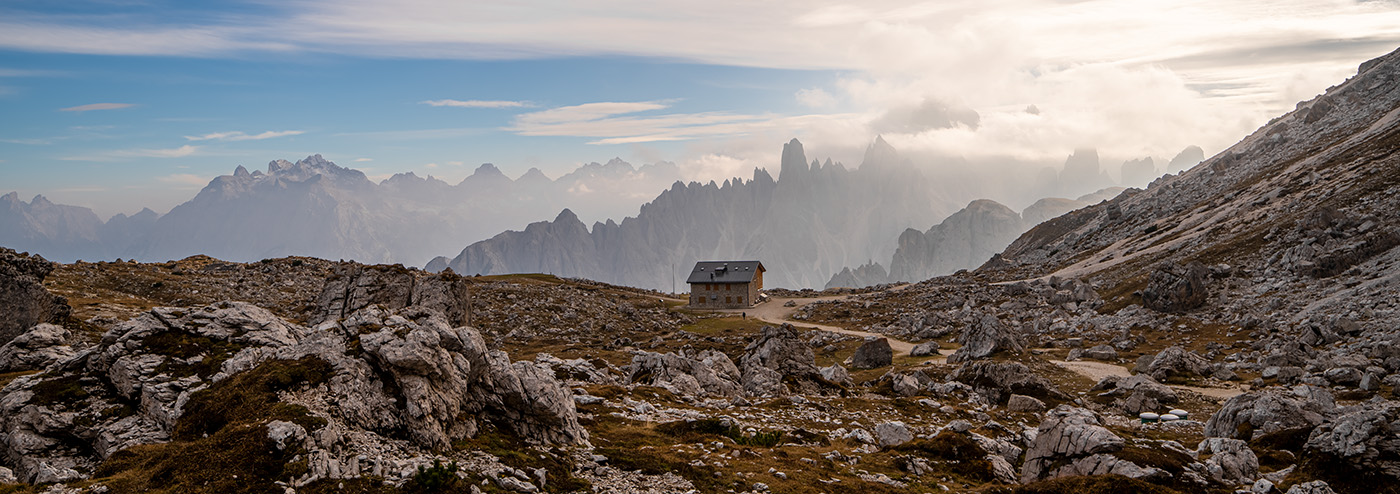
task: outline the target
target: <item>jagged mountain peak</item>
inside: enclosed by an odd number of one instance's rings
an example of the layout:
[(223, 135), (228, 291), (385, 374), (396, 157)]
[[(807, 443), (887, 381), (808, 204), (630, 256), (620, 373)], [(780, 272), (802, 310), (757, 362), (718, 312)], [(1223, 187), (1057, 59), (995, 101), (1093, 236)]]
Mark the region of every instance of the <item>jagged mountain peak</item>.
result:
[(868, 146), (864, 154), (861, 167), (879, 167), (890, 166), (898, 164), (902, 161), (902, 157), (897, 150), (880, 136), (877, 136), (875, 140)]

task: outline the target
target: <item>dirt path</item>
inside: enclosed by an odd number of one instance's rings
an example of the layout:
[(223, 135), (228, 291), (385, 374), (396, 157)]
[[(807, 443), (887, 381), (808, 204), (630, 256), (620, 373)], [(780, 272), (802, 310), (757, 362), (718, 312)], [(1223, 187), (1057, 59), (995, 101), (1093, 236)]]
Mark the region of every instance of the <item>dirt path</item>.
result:
[[(1131, 375), (1128, 369), (1122, 366), (1104, 362), (1088, 361), (1073, 361), (1069, 362), (1053, 360), (1050, 362), (1096, 381), (1110, 376), (1127, 377)], [(1242, 394), (1243, 390), (1237, 387), (1223, 388), (1210, 388), (1191, 386), (1168, 385), (1173, 388), (1193, 391), (1212, 398), (1227, 399)]]
[[(808, 328), (861, 337), (886, 338), (895, 356), (908, 356), (915, 344), (875, 333), (847, 329), (838, 327), (788, 319), (792, 314), (802, 307), (815, 302), (843, 299), (848, 295), (831, 296), (804, 298), (774, 297), (767, 302), (746, 310), (723, 310), (719, 312), (738, 313), (744, 313), (759, 320), (777, 325), (790, 324), (798, 328)], [(929, 359), (935, 363), (943, 363), (946, 359), (945, 354)], [(789, 307), (783, 306), (790, 301), (794, 302), (795, 306)]]

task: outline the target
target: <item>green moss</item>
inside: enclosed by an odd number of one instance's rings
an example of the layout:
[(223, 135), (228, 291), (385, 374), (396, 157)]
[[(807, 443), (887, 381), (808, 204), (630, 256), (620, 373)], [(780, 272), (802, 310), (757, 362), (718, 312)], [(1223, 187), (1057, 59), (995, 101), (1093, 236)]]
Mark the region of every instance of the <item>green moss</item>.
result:
[(52, 406), (56, 405), (71, 406), (87, 398), (89, 394), (79, 382), (81, 376), (74, 374), (70, 374), (56, 378), (43, 380), (29, 389), (34, 394), (30, 401), (31, 403), (42, 406)]
[[(184, 377), (197, 375), (202, 378), (208, 378), (219, 372), (223, 363), (242, 349), (240, 345), (182, 332), (168, 331), (149, 336), (141, 341), (148, 352), (169, 357), (156, 369), (157, 373), (168, 373), (176, 377)], [(189, 363), (175, 361), (186, 360), (203, 356), (199, 361)]]
[(210, 436), (194, 441), (179, 441), (162, 444), (138, 446), (117, 452), (99, 466), (95, 475), (115, 493), (274, 493), (283, 491), (273, 483), (279, 480), (289, 480), (299, 472), (288, 469), (295, 465), (290, 461), (299, 453), (292, 448), (278, 450), (263, 425), (240, 424), (222, 429)]
[(181, 440), (192, 440), (214, 433), (231, 424), (271, 420), (291, 421), (312, 431), (325, 425), (324, 420), (310, 415), (304, 407), (278, 402), (277, 392), (305, 385), (315, 385), (327, 381), (332, 373), (331, 365), (320, 358), (307, 357), (297, 361), (277, 360), (265, 362), (254, 369), (240, 374), (193, 394), (173, 432), (173, 438)]

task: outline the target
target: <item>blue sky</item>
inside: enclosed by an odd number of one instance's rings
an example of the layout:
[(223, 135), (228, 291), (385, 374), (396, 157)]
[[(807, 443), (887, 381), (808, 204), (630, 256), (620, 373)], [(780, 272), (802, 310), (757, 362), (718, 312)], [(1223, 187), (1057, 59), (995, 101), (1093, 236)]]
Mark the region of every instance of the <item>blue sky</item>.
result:
[[(103, 216), (150, 207), (163, 212), (239, 164), (260, 169), (269, 161), (318, 154), (378, 177), (407, 170), (458, 181), (481, 162), (494, 162), (512, 177), (536, 166), (555, 177), (585, 162), (621, 157), (638, 164), (670, 159), (698, 180), (743, 175), (756, 165), (774, 169), (782, 141), (802, 138), (814, 157), (832, 156), (854, 166), (864, 145), (879, 134), (908, 153), (1055, 164), (1077, 146), (1096, 146), (1105, 160), (1169, 156), (1190, 143), (1216, 153), (1267, 120), (1355, 72), (1356, 64), (1400, 47), (1400, 10), (1394, 2), (1313, 1), (1169, 2), (1108, 1), (768, 2), (509, 2), (318, 0), (223, 2), (102, 1), (50, 2), (23, 0), (0, 4), (0, 166), (0, 193), (12, 190), (94, 208)], [(928, 125), (953, 110), (977, 112), (977, 124)]]

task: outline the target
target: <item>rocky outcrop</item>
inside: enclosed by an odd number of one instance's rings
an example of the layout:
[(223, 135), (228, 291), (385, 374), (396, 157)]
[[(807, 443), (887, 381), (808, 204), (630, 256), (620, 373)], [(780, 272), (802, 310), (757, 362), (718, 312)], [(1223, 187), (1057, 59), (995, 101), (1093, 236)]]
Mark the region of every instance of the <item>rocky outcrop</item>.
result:
[(867, 338), (863, 344), (857, 349), (851, 358), (851, 367), (858, 369), (872, 369), (891, 365), (893, 356), (892, 350), (887, 338)]
[(430, 309), (439, 312), (452, 325), (466, 325), (469, 307), (469, 295), (466, 283), (461, 277), (449, 272), (427, 275), (420, 271), (406, 269), (401, 266), (368, 266), (352, 263), (344, 263), (336, 266), (332, 276), (328, 278), (317, 301), (317, 311), (312, 323), (344, 318), (357, 311), (375, 305), (391, 310), (414, 306)]
[(1212, 415), (1205, 425), (1205, 434), (1209, 437), (1226, 437), (1247, 440), (1260, 435), (1287, 429), (1316, 427), (1326, 422), (1328, 418), (1336, 414), (1336, 406), (1331, 393), (1324, 389), (1300, 384), (1290, 389), (1270, 388), (1262, 391), (1245, 393), (1226, 401), (1219, 410)]
[(987, 358), (998, 352), (1006, 352), (1019, 353), (1023, 351), (1024, 344), (1019, 334), (1007, 327), (994, 315), (985, 314), (974, 323), (963, 329), (958, 337), (958, 341), (962, 346), (947, 358), (947, 362), (951, 364)]
[(1064, 400), (1066, 396), (1055, 388), (1053, 384), (1046, 379), (1037, 375), (1024, 365), (1016, 362), (973, 362), (962, 365), (949, 375), (950, 380), (966, 384), (985, 397), (992, 403), (1006, 403), (1012, 395), (1024, 395), (1044, 399)]
[(1019, 480), (1024, 483), (1070, 475), (1119, 474), (1134, 477), (1143, 477), (1142, 468), (1109, 455), (1122, 449), (1125, 444), (1124, 440), (1103, 427), (1091, 411), (1066, 405), (1061, 405), (1047, 413), (1027, 451)]
[(732, 361), (722, 353), (707, 349), (691, 358), (673, 353), (638, 352), (630, 365), (625, 368), (630, 383), (646, 384), (666, 388), (681, 396), (711, 396), (731, 398), (742, 396), (744, 392), (741, 373)]
[(1145, 356), (1139, 359), (1134, 371), (1141, 374), (1146, 374), (1158, 381), (1178, 380), (1210, 376), (1212, 372), (1212, 366), (1207, 360), (1193, 352), (1188, 351), (1178, 346), (1171, 346), (1153, 356)]
[(940, 354), (940, 343), (934, 340), (931, 340), (926, 342), (916, 345), (911, 349), (910, 354), (911, 357), (935, 356)]
[(1357, 473), (1383, 478), (1392, 483), (1400, 480), (1400, 402), (1390, 401), (1374, 401), (1366, 403), (1319, 426), (1312, 431), (1304, 447), (1307, 454), (1323, 455), (1333, 464), (1349, 465)]
[(7, 248), (0, 247), (0, 305), (5, 311), (4, 317), (0, 317), (0, 344), (6, 343), (38, 323), (64, 323), (71, 310), (65, 298), (50, 293), (43, 285), (43, 281), (54, 268), (54, 264), (37, 255), (21, 254)]
[(60, 326), (44, 323), (36, 325), (0, 347), (0, 372), (10, 372), (34, 370), (41, 370), (54, 363), (71, 357), (77, 351), (69, 344), (74, 337), (68, 330)]
[(455, 441), (475, 435), (488, 420), (527, 441), (549, 444), (587, 444), (587, 432), (579, 425), (570, 392), (556, 381), (550, 369), (528, 362), (511, 362), (503, 352), (488, 350), (479, 333), (468, 327), (452, 327), (435, 311), (412, 307), (391, 312), (374, 306), (312, 328), (292, 324), (255, 305), (226, 301), (197, 309), (158, 308), (109, 330), (99, 345), (50, 366), (46, 372), (16, 379), (0, 399), (0, 434), (7, 438), (0, 455), (24, 482), (66, 481), (89, 474), (97, 462), (126, 447), (169, 440), (195, 393), (272, 361), (297, 361), (308, 358), (326, 362), (330, 373), (324, 382), (289, 397), (327, 425), (308, 434), (317, 438), (308, 454), (326, 461), (350, 455), (386, 454), (389, 437), (401, 437), (424, 449), (448, 448)]
[(1145, 307), (1162, 312), (1182, 312), (1197, 308), (1205, 303), (1209, 294), (1206, 282), (1209, 271), (1204, 265), (1198, 262), (1193, 262), (1184, 266), (1168, 262), (1159, 265), (1149, 279), (1147, 287), (1142, 290), (1141, 295)]
[(1113, 400), (1113, 406), (1127, 414), (1134, 415), (1140, 413), (1160, 410), (1165, 405), (1178, 403), (1178, 395), (1169, 387), (1161, 384), (1144, 374), (1140, 374), (1125, 378), (1114, 376), (1106, 377), (1098, 382), (1090, 391), (1101, 391), (1097, 397)]
[(1236, 485), (1250, 483), (1259, 477), (1259, 462), (1257, 457), (1244, 440), (1213, 437), (1204, 440), (1197, 446), (1197, 453), (1198, 457), (1210, 456), (1204, 463), (1205, 469), (1213, 480), (1228, 485)]
[(788, 394), (789, 390), (783, 379), (791, 377), (794, 382), (812, 382), (821, 377), (821, 373), (816, 366), (814, 353), (789, 324), (778, 327), (766, 326), (762, 328), (758, 337), (746, 347), (738, 363), (745, 391), (752, 396), (776, 396)]

